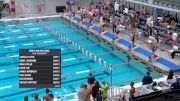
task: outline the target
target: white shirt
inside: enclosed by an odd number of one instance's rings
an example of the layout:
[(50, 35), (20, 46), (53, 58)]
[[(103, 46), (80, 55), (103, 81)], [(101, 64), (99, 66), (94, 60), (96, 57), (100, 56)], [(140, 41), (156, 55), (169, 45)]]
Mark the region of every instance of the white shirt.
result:
[(86, 95), (86, 93), (84, 89), (82, 88), (77, 92), (78, 100), (79, 101), (85, 101)]
[(176, 40), (178, 35), (176, 34), (178, 33), (173, 33), (171, 37), (172, 37), (173, 40)]
[(125, 14), (129, 13), (129, 12), (128, 8), (125, 8), (124, 13), (127, 13)]

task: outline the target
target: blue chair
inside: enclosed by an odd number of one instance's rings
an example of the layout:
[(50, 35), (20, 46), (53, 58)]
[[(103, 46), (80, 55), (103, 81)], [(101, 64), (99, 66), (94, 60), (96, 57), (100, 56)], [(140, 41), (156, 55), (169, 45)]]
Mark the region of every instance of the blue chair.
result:
[(107, 31), (107, 32), (104, 33), (104, 35), (110, 38), (115, 39), (117, 38), (117, 35)]
[(161, 57), (156, 60), (156, 61), (161, 64), (167, 67), (172, 70), (180, 70), (180, 66), (177, 65)]

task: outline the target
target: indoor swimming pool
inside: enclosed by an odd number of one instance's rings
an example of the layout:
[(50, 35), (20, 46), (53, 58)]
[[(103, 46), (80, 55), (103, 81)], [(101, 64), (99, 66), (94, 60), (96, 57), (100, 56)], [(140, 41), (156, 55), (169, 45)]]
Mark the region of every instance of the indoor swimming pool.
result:
[[(94, 69), (104, 67), (104, 64), (98, 61), (95, 61), (75, 47), (72, 44), (59, 39), (59, 34), (53, 34), (51, 30), (45, 29), (43, 24), (39, 23), (39, 20), (35, 19), (30, 19), (26, 20), (15, 20), (3, 22), (0, 22), (0, 76), (0, 101), (22, 101), (24, 96), (28, 96), (30, 100), (31, 100), (34, 93), (39, 93), (41, 99), (45, 94), (45, 89), (39, 88), (18, 88), (19, 78), (18, 66), (19, 60), (19, 49), (35, 48), (44, 49), (44, 48), (51, 49), (62, 49), (61, 55), (62, 75), (62, 88), (49, 88), (55, 96), (61, 96), (69, 94), (75, 93), (79, 88), (80, 83), (86, 83), (89, 71), (92, 71), (94, 76), (98, 80), (106, 80), (110, 85), (110, 76), (111, 74), (109, 68), (98, 69), (96, 70)], [(121, 82), (138, 78), (142, 78), (146, 74), (147, 70), (151, 72), (151, 75), (158, 74), (161, 76), (160, 74), (154, 71), (143, 64), (139, 61), (134, 59), (129, 58), (127, 55), (119, 50), (112, 48), (112, 46), (96, 37), (86, 31), (71, 23), (66, 20), (62, 20), (61, 18), (55, 18), (42, 18), (41, 21), (50, 26), (56, 31), (63, 34), (66, 37), (72, 41), (90, 52), (109, 64), (116, 67), (112, 69), (112, 84), (115, 84)], [(60, 101), (72, 99), (75, 97), (72, 95), (60, 100)], [(131, 62), (133, 63), (122, 65), (114, 66), (120, 64), (127, 62)], [(122, 85), (115, 85), (118, 86), (122, 86), (130, 83), (126, 83)], [(137, 80), (136, 82), (141, 82)]]

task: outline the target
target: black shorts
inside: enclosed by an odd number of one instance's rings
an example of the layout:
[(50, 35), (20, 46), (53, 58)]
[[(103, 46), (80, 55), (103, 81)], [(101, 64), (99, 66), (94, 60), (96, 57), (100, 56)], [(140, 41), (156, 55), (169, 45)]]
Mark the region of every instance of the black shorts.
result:
[(133, 37), (132, 40), (133, 43), (135, 41), (135, 37)]

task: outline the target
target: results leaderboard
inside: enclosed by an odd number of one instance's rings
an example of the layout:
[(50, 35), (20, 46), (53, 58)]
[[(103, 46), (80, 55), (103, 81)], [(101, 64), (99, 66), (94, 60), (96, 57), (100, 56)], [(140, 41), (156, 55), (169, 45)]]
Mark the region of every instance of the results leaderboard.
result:
[(19, 52), (19, 87), (22, 88), (57, 88), (61, 87), (61, 50), (59, 49), (20, 49)]

